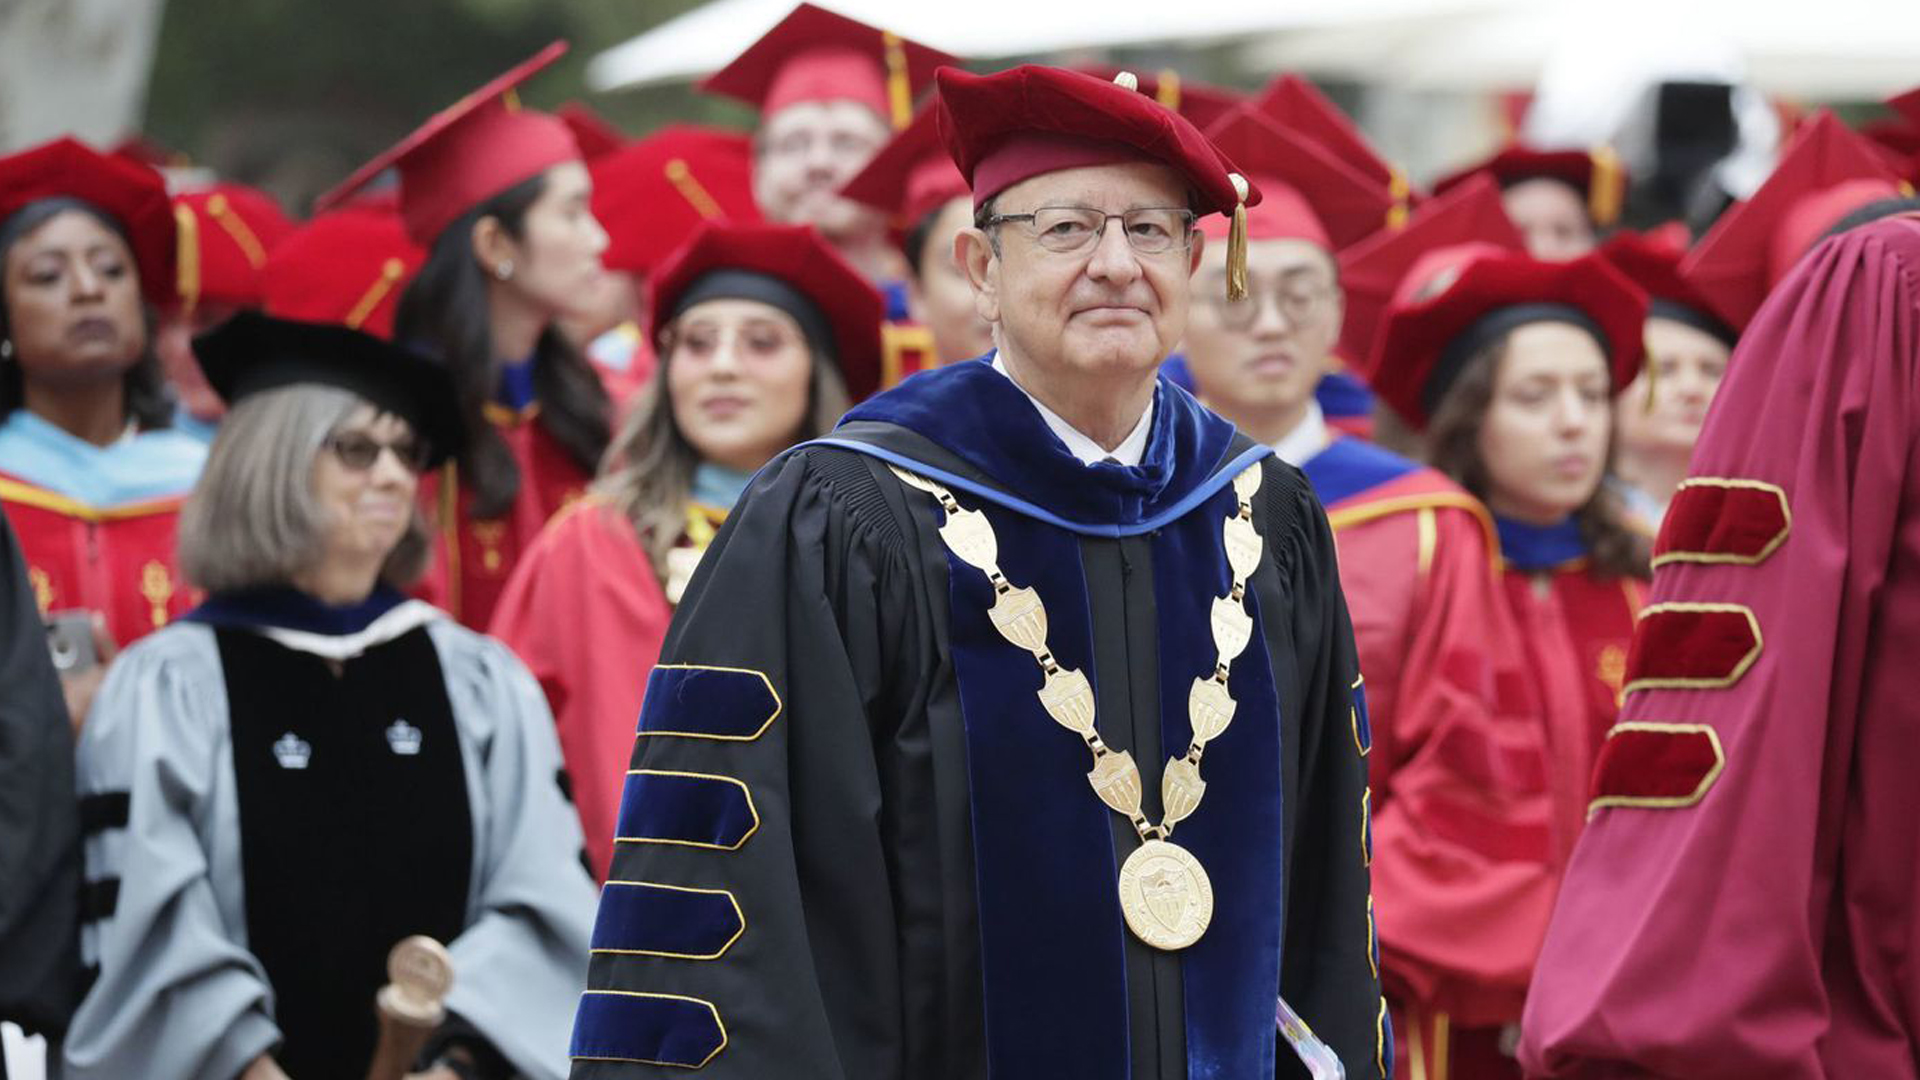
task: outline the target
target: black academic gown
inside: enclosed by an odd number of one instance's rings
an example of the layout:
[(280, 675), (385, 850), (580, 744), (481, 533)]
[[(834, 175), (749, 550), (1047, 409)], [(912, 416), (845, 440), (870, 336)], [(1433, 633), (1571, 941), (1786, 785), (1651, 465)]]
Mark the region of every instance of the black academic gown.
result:
[(0, 518), (0, 746), (0, 1019), (17, 1023), (28, 1031), (57, 1035), (65, 1028), (79, 997), (78, 909), (80, 894), (79, 815), (74, 783), (73, 743), (66, 708), (48, 650), (46, 635), (11, 526)]
[[(1280, 994), (1341, 1057), (1349, 1077), (1381, 1076), (1392, 1055), (1380, 998), (1369, 903), (1364, 712), (1355, 708), (1356, 663), (1327, 521), (1304, 479), (1162, 380), (1143, 466), (1082, 465), (1053, 437), (1017, 387), (982, 362), (922, 374), (854, 411), (832, 439), (794, 449), (760, 473), (693, 577), (648, 688), (573, 1046), (579, 1080), (677, 1075), (752, 1078), (1167, 1078), (1307, 1075), (1273, 1027)], [(1203, 804), (1175, 833), (1211, 874), (1217, 908), (1207, 935), (1183, 953), (1155, 951), (1124, 928), (1114, 880), (1139, 838), (1086, 784), (1087, 748), (1039, 709), (1035, 658), (994, 636), (983, 615), (993, 595), (982, 574), (949, 558), (933, 498), (894, 477), (889, 462), (937, 478), (993, 521), (1006, 577), (1039, 592), (1048, 609), (1052, 653), (1094, 680), (1102, 738), (1140, 763), (1148, 817), (1158, 820), (1162, 763), (1187, 749), (1187, 687), (1214, 662), (1206, 613), (1229, 579), (1218, 536), (1235, 504), (1231, 476), (1255, 461), (1264, 472), (1253, 515), (1267, 550), (1250, 583), (1257, 641), (1232, 667), (1236, 720), (1207, 750)]]

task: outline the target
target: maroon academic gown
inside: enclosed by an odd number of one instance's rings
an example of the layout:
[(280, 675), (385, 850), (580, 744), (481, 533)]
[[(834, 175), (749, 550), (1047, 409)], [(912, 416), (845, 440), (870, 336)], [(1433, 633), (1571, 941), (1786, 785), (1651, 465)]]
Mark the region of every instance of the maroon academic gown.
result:
[(1393, 1008), (1399, 1076), (1486, 1078), (1519, 1075), (1515, 1062), (1499, 1052), (1500, 1029), (1517, 1021), (1558, 880), (1548, 844), (1544, 733), (1494, 560), (1493, 523), (1477, 500), (1443, 475), (1354, 438), (1339, 438), (1303, 466), (1329, 513), (1361, 662), (1373, 739), (1369, 759), (1374, 843), (1373, 877), (1384, 982)]
[(1594, 776), (1595, 815), (1578, 848), (1554, 917), (1525, 1019), (1523, 1056), (1531, 1075), (1576, 1078), (1682, 1077), (1691, 1080), (1912, 1079), (1920, 1024), (1920, 781), (1920, 703), (1914, 671), (1920, 628), (1920, 218), (1908, 216), (1860, 227), (1815, 249), (1775, 291), (1741, 341), (1656, 548), (1657, 584), (1629, 663), (1627, 704)]
[(537, 421), (537, 403), (515, 413), (497, 405), (488, 405), (488, 417), (512, 453), (522, 477), (516, 498), (503, 516), (477, 520), (472, 513), (472, 493), (458, 482), (457, 465), (450, 464), (437, 473), (422, 478), (421, 499), (435, 525), (434, 559), (415, 593), (446, 610), (467, 627), (485, 632), (508, 578), (521, 557), (553, 516), (583, 493), (591, 478)]

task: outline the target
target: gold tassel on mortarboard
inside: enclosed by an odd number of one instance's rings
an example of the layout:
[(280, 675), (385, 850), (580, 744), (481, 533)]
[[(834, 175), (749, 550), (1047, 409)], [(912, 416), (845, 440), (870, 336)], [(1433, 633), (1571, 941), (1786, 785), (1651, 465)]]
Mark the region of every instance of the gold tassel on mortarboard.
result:
[(176, 289), (182, 311), (190, 314), (197, 305), (201, 285), (200, 262), (200, 245), (198, 235), (198, 219), (192, 210), (184, 204), (175, 204), (173, 208), (176, 225)]
[(673, 158), (664, 165), (664, 175), (677, 192), (703, 219), (712, 220), (725, 218), (725, 212), (693, 174), (687, 162), (680, 158)]
[(883, 39), (887, 72), (887, 88), (892, 126), (897, 131), (905, 129), (912, 120), (912, 91), (909, 67), (902, 39), (891, 32), (883, 32)]
[(1172, 111), (1178, 112), (1180, 108), (1182, 89), (1178, 72), (1170, 67), (1158, 72), (1155, 98), (1158, 103)]
[(345, 325), (354, 329), (359, 329), (385, 297), (406, 274), (405, 262), (396, 257), (389, 257), (383, 264), (380, 274), (345, 317)]
[(224, 194), (215, 193), (206, 202), (207, 212), (229, 235), (253, 269), (258, 270), (265, 266), (267, 253), (256, 235), (241, 216), (233, 210)]
[(1236, 192), (1237, 200), (1231, 218), (1226, 257), (1227, 275), (1227, 299), (1233, 302), (1244, 300), (1248, 294), (1247, 252), (1248, 232), (1246, 201), (1250, 193), (1249, 183), (1239, 173), (1230, 173), (1229, 178)]
[(1388, 211), (1385, 224), (1388, 230), (1397, 230), (1404, 227), (1410, 214), (1409, 204), (1411, 191), (1409, 182), (1405, 173), (1399, 167), (1390, 167), (1390, 178), (1389, 193), (1392, 203)]
[(1601, 145), (1590, 150), (1591, 168), (1588, 204), (1589, 215), (1597, 226), (1604, 228), (1612, 226), (1619, 219), (1624, 199), (1624, 178), (1617, 154), (1609, 146)]

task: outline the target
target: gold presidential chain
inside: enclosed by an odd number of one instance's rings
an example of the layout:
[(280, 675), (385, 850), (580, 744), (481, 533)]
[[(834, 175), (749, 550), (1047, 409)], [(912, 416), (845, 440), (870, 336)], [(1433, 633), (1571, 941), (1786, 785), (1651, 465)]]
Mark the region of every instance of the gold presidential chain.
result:
[(1200, 769), (1207, 745), (1227, 730), (1237, 706), (1227, 687), (1231, 663), (1244, 651), (1252, 638), (1253, 622), (1245, 604), (1247, 580), (1259, 563), (1265, 543), (1253, 525), (1251, 500), (1262, 482), (1261, 463), (1255, 462), (1233, 478), (1238, 508), (1224, 523), (1224, 547), (1233, 578), (1228, 593), (1213, 600), (1210, 620), (1218, 657), (1209, 675), (1194, 679), (1188, 701), (1192, 738), (1185, 756), (1169, 759), (1161, 783), (1163, 819), (1156, 825), (1141, 810), (1143, 781), (1131, 753), (1108, 748), (1096, 729), (1094, 689), (1082, 671), (1063, 667), (1047, 648), (1048, 619), (1044, 604), (1035, 589), (1016, 587), (999, 571), (997, 537), (984, 512), (963, 508), (945, 486), (897, 467), (889, 467), (902, 482), (933, 495), (946, 515), (939, 534), (954, 556), (985, 573), (996, 594), (988, 618), (1005, 640), (1033, 654), (1044, 676), (1037, 695), (1049, 716), (1085, 742), (1094, 759), (1088, 779), (1099, 799), (1132, 823), (1143, 844), (1125, 860), (1118, 879), (1122, 911), (1133, 934), (1163, 951), (1187, 948), (1203, 936), (1213, 913), (1212, 887), (1204, 869), (1192, 854), (1170, 840), (1176, 825), (1194, 813), (1206, 792)]

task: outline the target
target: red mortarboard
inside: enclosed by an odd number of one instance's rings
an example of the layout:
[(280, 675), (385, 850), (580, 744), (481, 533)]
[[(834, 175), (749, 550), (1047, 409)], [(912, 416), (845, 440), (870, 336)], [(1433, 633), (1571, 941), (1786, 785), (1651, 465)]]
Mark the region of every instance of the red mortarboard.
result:
[(296, 227), (267, 193), (238, 184), (224, 183), (177, 195), (173, 198), (178, 232), (178, 268), (179, 302), (189, 312), (202, 301), (233, 307), (255, 307), (261, 303), (260, 275), (273, 248)]
[(839, 368), (855, 402), (879, 388), (883, 300), (867, 281), (808, 226), (703, 222), (683, 247), (667, 259), (654, 282), (649, 306), (649, 328), (655, 335), (672, 319), (684, 296), (714, 271), (744, 271), (774, 279), (811, 303), (823, 319), (832, 338)]
[(1643, 328), (1647, 312), (1647, 296), (1609, 264), (1593, 254), (1562, 263), (1541, 262), (1523, 254), (1493, 254), (1471, 259), (1448, 286), (1431, 296), (1390, 310), (1366, 367), (1366, 381), (1409, 424), (1423, 429), (1430, 418), (1430, 408), (1459, 374), (1459, 363), (1498, 334), (1527, 323), (1557, 319), (1579, 322), (1600, 333), (1616, 389), (1625, 387), (1637, 374), (1643, 352)]
[(1357, 171), (1388, 191), (1397, 204), (1407, 208), (1417, 199), (1404, 173), (1383, 159), (1352, 120), (1309, 82), (1293, 74), (1283, 74), (1270, 83), (1255, 100), (1255, 107), (1284, 127), (1312, 140)]
[(1735, 325), (1744, 325), (1756, 312), (1770, 289), (1817, 239), (1849, 211), (1874, 199), (1899, 194), (1899, 181), (1868, 142), (1824, 110), (1799, 129), (1771, 175), (1750, 198), (1732, 207), (1719, 219), (1685, 260), (1682, 269), (1713, 304), (1717, 313)]
[(1741, 325), (1717, 311), (1712, 301), (1680, 270), (1685, 251), (1662, 243), (1647, 235), (1624, 231), (1616, 234), (1598, 248), (1597, 253), (1648, 294), (1652, 307), (1650, 315), (1678, 319), (1732, 343)]
[(477, 205), (561, 163), (581, 160), (581, 153), (568, 126), (554, 115), (520, 108), (511, 90), (566, 52), (566, 42), (558, 41), (436, 114), (394, 146), (373, 159), (315, 202), (318, 210), (330, 209), (392, 167), (399, 171), (401, 213), (413, 242), (428, 249), (446, 227)]
[(682, 245), (702, 221), (719, 220), (747, 223), (761, 220), (751, 189), (752, 153), (750, 139), (742, 133), (674, 124), (594, 161), (589, 167), (594, 180), (592, 210), (611, 238), (601, 261), (609, 268), (646, 276), (669, 254)]
[(1025, 65), (983, 76), (948, 67), (938, 73), (940, 133), (958, 169), (968, 177), (976, 206), (1025, 179), (1063, 169), (1137, 161), (1157, 161), (1174, 169), (1184, 177), (1200, 214), (1219, 212), (1232, 217), (1227, 270), (1229, 299), (1245, 296), (1245, 212), (1260, 201), (1260, 191), (1190, 121), (1139, 92), (1125, 72), (1112, 83), (1068, 69)]
[(1433, 186), (1436, 194), (1444, 193), (1476, 175), (1484, 174), (1492, 177), (1503, 189), (1531, 179), (1547, 178), (1558, 180), (1577, 190), (1586, 201), (1589, 217), (1600, 227), (1610, 226), (1617, 220), (1623, 204), (1627, 178), (1614, 152), (1603, 145), (1590, 151), (1572, 150), (1546, 151), (1516, 145), (1503, 149), (1490, 158), (1457, 171), (1436, 181)]
[[(1246, 95), (1235, 91), (1188, 81), (1182, 78), (1176, 69), (1165, 68), (1149, 73), (1133, 73), (1138, 80), (1138, 90), (1185, 117), (1204, 131), (1247, 102)], [(1087, 65), (1074, 68), (1109, 83), (1122, 73), (1122, 68), (1109, 65)]]
[(81, 200), (112, 216), (125, 229), (147, 299), (160, 306), (172, 303), (177, 296), (175, 218), (164, 180), (154, 168), (124, 158), (102, 154), (71, 137), (63, 137), (0, 159), (0, 223), (30, 204), (50, 197), (69, 197)]
[(262, 306), (271, 315), (308, 322), (336, 323), (390, 339), (398, 300), (408, 280), (424, 260), (424, 251), (413, 245), (398, 214), (355, 204), (316, 217), (293, 231), (274, 248), (261, 275)]
[[(1395, 201), (1388, 192), (1313, 141), (1279, 125), (1264, 113), (1247, 106), (1225, 116), (1206, 132), (1217, 147), (1258, 182), (1265, 198), (1248, 213), (1249, 239), (1306, 239), (1332, 251), (1347, 247), (1388, 225)], [(1209, 237), (1224, 238), (1227, 230), (1210, 216), (1202, 224)]]
[(572, 133), (583, 159), (590, 163), (627, 145), (629, 141), (620, 130), (584, 102), (570, 101), (561, 106), (555, 113)]
[(1367, 358), (1388, 307), (1406, 280), (1417, 286), (1462, 254), (1486, 248), (1521, 253), (1525, 242), (1506, 215), (1498, 188), (1491, 179), (1481, 177), (1419, 205), (1402, 229), (1379, 232), (1339, 254), (1341, 284), (1345, 295), (1345, 313), (1339, 354), (1354, 364)]
[(803, 2), (732, 62), (700, 83), (700, 89), (754, 105), (767, 117), (795, 102), (850, 100), (866, 104), (898, 130), (910, 122), (915, 97), (930, 84), (938, 67), (960, 63), (957, 58), (869, 25)]
[(908, 231), (926, 215), (955, 198), (967, 196), (970, 188), (940, 140), (935, 104), (930, 102), (839, 191), (844, 198), (888, 212), (896, 230)]

